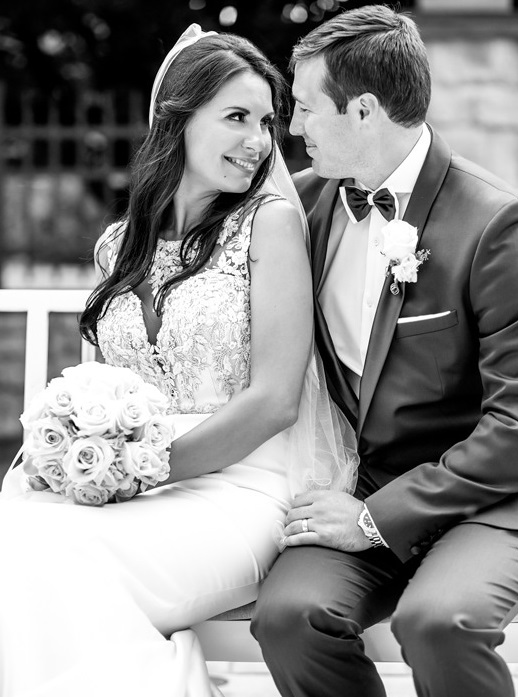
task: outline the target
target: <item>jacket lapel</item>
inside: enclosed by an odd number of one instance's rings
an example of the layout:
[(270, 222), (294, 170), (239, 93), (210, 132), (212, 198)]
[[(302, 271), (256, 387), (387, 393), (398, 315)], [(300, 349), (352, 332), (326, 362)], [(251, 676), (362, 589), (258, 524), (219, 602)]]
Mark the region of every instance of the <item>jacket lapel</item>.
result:
[(315, 206), (308, 216), (308, 220), (311, 232), (311, 251), (313, 274), (313, 284), (315, 295), (318, 293), (322, 277), (326, 257), (328, 241), (331, 227), (334, 207), (337, 199), (340, 180), (329, 180), (323, 188)]
[[(361, 431), (392, 341), (398, 318), (402, 309), (405, 292), (405, 284), (400, 284), (400, 293), (394, 296), (390, 291), (391, 278), (389, 275), (384, 284), (374, 321), (365, 362), (360, 392), (358, 424), (357, 433)], [(419, 243), (431, 209), (447, 173), (451, 159), (451, 150), (443, 140), (430, 128), (432, 136), (430, 148), (413, 191), (403, 219), (418, 229)]]
[(358, 416), (358, 400), (352, 388), (350, 375), (352, 371), (341, 362), (336, 354), (335, 350), (324, 315), (317, 298), (315, 298), (315, 339), (323, 361), (326, 375), (327, 388), (333, 400), (345, 415), (352, 427), (356, 427)]
[(315, 206), (308, 217), (311, 233), (311, 244), (315, 313), (315, 332), (316, 340), (325, 368), (329, 390), (333, 399), (352, 424), (356, 423), (358, 411), (358, 404), (356, 396), (347, 377), (347, 368), (341, 363), (336, 354), (326, 321), (318, 300), (318, 294), (321, 284), (333, 214), (340, 184), (340, 180), (330, 180), (323, 188)]

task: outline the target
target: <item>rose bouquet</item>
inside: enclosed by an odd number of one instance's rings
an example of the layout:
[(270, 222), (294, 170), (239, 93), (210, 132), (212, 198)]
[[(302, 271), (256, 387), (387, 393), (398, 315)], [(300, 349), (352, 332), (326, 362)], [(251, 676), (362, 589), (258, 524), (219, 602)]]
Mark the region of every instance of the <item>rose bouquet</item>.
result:
[(129, 369), (91, 362), (64, 369), (61, 376), (51, 380), (47, 387), (35, 397), (20, 418), (27, 436), (22, 449), (22, 467), (29, 489), (41, 491), (46, 490), (61, 494), (76, 503), (97, 506), (110, 502), (126, 500), (166, 479), (169, 473), (169, 448), (174, 434), (171, 418), (167, 413), (168, 400), (157, 388), (145, 382)]

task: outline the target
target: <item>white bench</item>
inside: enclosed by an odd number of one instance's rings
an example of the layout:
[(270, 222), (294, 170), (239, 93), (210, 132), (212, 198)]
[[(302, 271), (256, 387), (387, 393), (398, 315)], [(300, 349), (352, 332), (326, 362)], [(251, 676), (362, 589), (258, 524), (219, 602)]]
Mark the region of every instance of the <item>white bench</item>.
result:
[[(36, 393), (46, 387), (49, 328), (49, 313), (81, 313), (90, 290), (35, 290), (1, 289), (0, 294), (0, 328), (2, 313), (27, 313), (24, 385), (24, 404), (28, 403)], [(201, 643), (207, 661), (242, 662), (262, 662), (263, 658), (259, 646), (250, 633), (250, 619), (253, 603), (194, 626)], [(368, 656), (376, 662), (402, 662), (399, 646), (391, 634), (388, 622), (383, 622), (365, 631), (363, 636)], [(506, 629), (506, 641), (499, 651), (508, 662), (518, 662), (518, 618)], [(80, 341), (80, 361), (95, 360), (95, 348), (80, 338), (78, 332), (78, 345)]]

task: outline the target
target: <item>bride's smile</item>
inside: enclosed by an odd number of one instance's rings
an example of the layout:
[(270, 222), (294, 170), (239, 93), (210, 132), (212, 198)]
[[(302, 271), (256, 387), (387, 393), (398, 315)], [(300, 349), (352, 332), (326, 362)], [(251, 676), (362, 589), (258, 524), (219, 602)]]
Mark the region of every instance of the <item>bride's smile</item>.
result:
[(247, 173), (251, 173), (255, 172), (259, 160), (256, 159), (252, 160), (245, 160), (241, 158), (226, 157), (225, 159), (239, 168), (243, 170)]

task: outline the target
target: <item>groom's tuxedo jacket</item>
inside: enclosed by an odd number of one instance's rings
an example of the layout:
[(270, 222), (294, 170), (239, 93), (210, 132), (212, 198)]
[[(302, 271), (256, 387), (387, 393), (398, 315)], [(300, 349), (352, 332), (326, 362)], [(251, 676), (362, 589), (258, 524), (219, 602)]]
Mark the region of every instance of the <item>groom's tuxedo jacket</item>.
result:
[[(317, 342), (325, 365), (329, 389), (333, 399), (356, 426), (363, 481), (370, 482), (366, 503), (381, 533), (393, 551), (404, 561), (424, 550), (444, 531), (459, 522), (474, 519), (486, 524), (518, 530), (518, 197), (507, 185), (475, 165), (453, 154), (445, 142), (432, 130), (432, 143), (403, 218), (419, 229), (418, 249), (430, 249), (429, 259), (419, 268), (417, 283), (400, 284), (401, 293), (392, 295), (388, 277), (382, 292), (369, 343), (358, 400), (349, 384), (348, 372), (335, 353), (318, 297), (332, 216), (340, 181), (320, 179), (310, 169), (293, 176), (308, 217), (311, 232), (315, 293)], [(398, 320), (432, 314), (431, 318), (405, 322)]]

